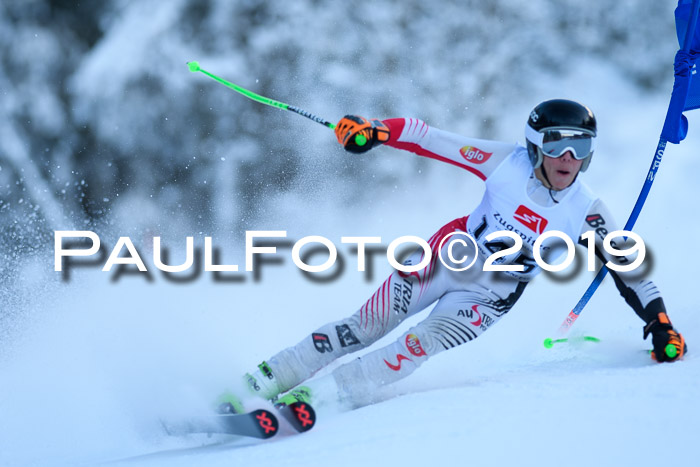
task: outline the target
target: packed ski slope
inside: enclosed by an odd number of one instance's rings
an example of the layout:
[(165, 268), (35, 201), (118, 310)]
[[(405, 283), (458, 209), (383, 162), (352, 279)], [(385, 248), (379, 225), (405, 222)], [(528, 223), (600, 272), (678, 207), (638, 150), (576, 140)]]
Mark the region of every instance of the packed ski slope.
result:
[[(681, 363), (655, 365), (645, 352), (651, 343), (642, 341), (642, 324), (607, 279), (574, 327), (574, 333), (595, 335), (601, 344), (563, 345), (547, 351), (541, 341), (554, 332), (594, 275), (584, 271), (568, 279), (541, 277), (531, 284), (514, 310), (476, 341), (435, 357), (410, 377), (385, 391), (385, 402), (342, 414), (333, 407), (318, 407), (318, 424), (310, 433), (263, 442), (212, 437), (170, 438), (160, 429), (160, 417), (204, 411), (215, 396), (254, 364), (307, 335), (315, 327), (355, 311), (389, 271), (385, 262), (377, 261), (374, 280), (367, 282), (353, 270), (353, 257), (346, 253), (348, 264), (342, 277), (325, 285), (308, 282), (291, 263), (289, 251), (280, 253), (284, 264), (265, 267), (261, 282), (214, 283), (208, 274), (186, 284), (168, 283), (156, 270), (151, 283), (138, 276), (123, 276), (115, 283), (97, 267), (75, 270), (69, 283), (51, 280), (53, 257), (25, 265), (16, 328), (0, 352), (0, 465), (151, 465), (155, 466), (414, 465), (457, 463), (468, 465), (693, 465), (699, 459), (700, 317), (696, 311), (697, 234), (700, 222), (696, 216), (700, 144), (697, 117), (691, 114), (691, 136), (680, 146), (670, 146), (637, 228), (649, 247), (652, 276), (663, 293), (672, 320), (688, 341), (690, 352)], [(358, 210), (341, 209), (333, 202), (312, 206), (295, 195), (279, 200), (262, 229), (285, 229), (290, 239), (322, 234), (340, 246), (340, 235), (380, 235), (386, 243), (402, 235), (428, 236), (444, 223), (471, 210), (483, 190), (478, 179), (447, 165), (431, 169), (420, 184), (397, 185), (393, 193)], [(666, 96), (640, 96), (609, 69), (593, 70), (606, 87), (585, 86), (575, 77), (557, 84), (558, 94), (579, 99), (596, 110), (601, 130), (598, 151), (584, 180), (608, 203), (622, 225), (634, 202), (652, 157), (665, 112)], [(504, 111), (504, 124), (513, 140), (519, 139), (530, 106)], [(410, 155), (380, 148), (364, 158), (371, 165), (376, 158), (389, 158), (397, 164)], [(220, 238), (226, 261), (241, 263), (242, 245), (229, 243)], [(438, 203), (445, 193), (460, 195), (461, 204)], [(533, 96), (533, 104), (549, 96), (544, 82), (541, 95)], [(172, 243), (197, 233), (183, 232)]]

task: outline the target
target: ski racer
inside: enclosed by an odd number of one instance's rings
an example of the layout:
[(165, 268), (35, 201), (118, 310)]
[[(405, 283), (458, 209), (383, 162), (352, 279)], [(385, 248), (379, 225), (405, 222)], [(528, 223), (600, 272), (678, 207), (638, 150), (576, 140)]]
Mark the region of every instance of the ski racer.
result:
[[(425, 267), (415, 272), (394, 271), (350, 317), (320, 327), (297, 344), (272, 356), (245, 377), (249, 390), (260, 397), (273, 400), (288, 391), (287, 399), (335, 399), (350, 408), (372, 403), (377, 388), (405, 377), (434, 355), (475, 339), (510, 311), (540, 267), (533, 259), (533, 243), (538, 236), (550, 230), (560, 230), (575, 240), (588, 231), (595, 231), (596, 255), (604, 262), (614, 258), (602, 248), (605, 235), (617, 229), (608, 208), (580, 179), (579, 174), (587, 170), (592, 160), (597, 129), (595, 116), (587, 107), (574, 101), (558, 99), (542, 102), (533, 109), (526, 124), (526, 146), (466, 137), (430, 127), (421, 120), (404, 118), (378, 120), (349, 115), (340, 120), (335, 130), (338, 141), (349, 152), (360, 153), (382, 144), (461, 167), (485, 182), (486, 189), (479, 205), (467, 216), (453, 220), (438, 230), (429, 240), (433, 255)], [(681, 358), (688, 351), (684, 338), (672, 325), (659, 290), (651, 281), (611, 270), (615, 284), (625, 301), (644, 322), (643, 337), (652, 336), (652, 358), (659, 362), (670, 362)], [(338, 367), (327, 376), (297, 387), (340, 356), (366, 348), (398, 326), (402, 321), (438, 301), (425, 319), (388, 345)], [(447, 254), (443, 237), (467, 232), (476, 242), (476, 248), (467, 244), (460, 253), (452, 250), (450, 258), (473, 255), (477, 261), (470, 269), (461, 271), (437, 260), (438, 249)], [(524, 239), (522, 249), (504, 256), (500, 264), (521, 265), (520, 271), (486, 272), (483, 267), (489, 256), (512, 245), (514, 241), (488, 237), (492, 232), (510, 230)], [(421, 247), (403, 264), (416, 266), (424, 260), (425, 251)], [(557, 250), (544, 241), (542, 250)]]

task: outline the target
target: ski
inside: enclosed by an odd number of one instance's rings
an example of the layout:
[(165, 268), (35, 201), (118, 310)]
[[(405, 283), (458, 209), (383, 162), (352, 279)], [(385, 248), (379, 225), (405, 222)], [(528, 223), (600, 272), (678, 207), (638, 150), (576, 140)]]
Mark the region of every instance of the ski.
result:
[(279, 430), (279, 423), (277, 418), (271, 411), (259, 409), (254, 411), (238, 414), (216, 414), (192, 417), (176, 423), (164, 423), (164, 428), (169, 435), (182, 435), (196, 433), (203, 433), (212, 434), (217, 433), (251, 437), (261, 439), (267, 439), (276, 435)]
[(315, 411), (311, 405), (302, 401), (298, 401), (290, 404), (286, 404), (277, 406), (276, 407), (281, 414), (297, 432), (302, 433), (308, 431), (315, 425), (316, 417)]

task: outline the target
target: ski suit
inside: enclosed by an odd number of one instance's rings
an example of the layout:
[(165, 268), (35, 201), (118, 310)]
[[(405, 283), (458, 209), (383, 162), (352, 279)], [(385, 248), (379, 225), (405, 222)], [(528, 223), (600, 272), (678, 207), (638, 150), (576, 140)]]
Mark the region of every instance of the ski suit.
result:
[[(391, 135), (387, 145), (461, 167), (485, 181), (486, 189), (480, 204), (467, 216), (453, 220), (437, 231), (428, 241), (432, 250), (432, 258), (424, 269), (409, 273), (394, 271), (350, 317), (320, 327), (296, 345), (281, 351), (267, 361), (270, 371), (254, 374), (256, 379), (275, 378), (275, 393), (291, 389), (340, 356), (366, 348), (398, 326), (402, 321), (437, 302), (426, 318), (390, 344), (336, 368), (332, 374), (340, 398), (352, 407), (370, 403), (373, 389), (380, 385), (392, 383), (408, 375), (432, 356), (476, 338), (510, 310), (523, 292), (527, 284), (540, 270), (533, 258), (533, 245), (538, 236), (550, 230), (562, 231), (575, 241), (586, 231), (594, 230), (597, 254), (604, 262), (612, 258), (601, 247), (606, 234), (617, 229), (607, 208), (578, 177), (569, 187), (560, 191), (549, 190), (536, 178), (526, 149), (520, 145), (470, 138), (429, 127), (421, 119), (385, 119)], [(611, 271), (617, 287), (626, 301), (645, 322), (650, 322), (664, 307), (659, 291), (651, 281), (633, 278)], [(511, 239), (487, 239), (489, 234), (500, 230), (511, 230), (523, 240), (520, 250), (502, 257), (499, 264), (523, 265), (521, 272), (485, 272), (482, 267), (489, 256), (514, 244)], [(452, 258), (476, 256), (476, 263), (466, 271), (453, 271), (436, 258), (439, 253), (449, 259), (448, 243), (441, 244), (442, 239), (451, 234), (456, 237), (465, 231), (476, 240), (477, 252), (472, 245), (453, 244)], [(424, 259), (424, 250), (420, 248), (403, 264), (416, 265)], [(541, 250), (556, 252), (556, 245), (544, 242)], [(275, 394), (260, 394), (269, 398)]]

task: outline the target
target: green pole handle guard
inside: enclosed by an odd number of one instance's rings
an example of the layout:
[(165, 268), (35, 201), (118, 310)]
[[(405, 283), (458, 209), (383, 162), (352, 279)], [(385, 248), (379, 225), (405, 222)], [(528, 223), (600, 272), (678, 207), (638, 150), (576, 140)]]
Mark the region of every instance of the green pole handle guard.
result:
[(675, 358), (678, 354), (677, 348), (672, 344), (667, 344), (664, 350), (668, 358)]
[[(664, 352), (667, 356), (668, 357), (672, 359), (677, 357), (678, 353), (678, 351), (676, 347), (672, 344), (667, 344), (665, 348), (664, 347)], [(646, 351), (648, 354), (652, 354), (654, 352), (653, 348)]]

